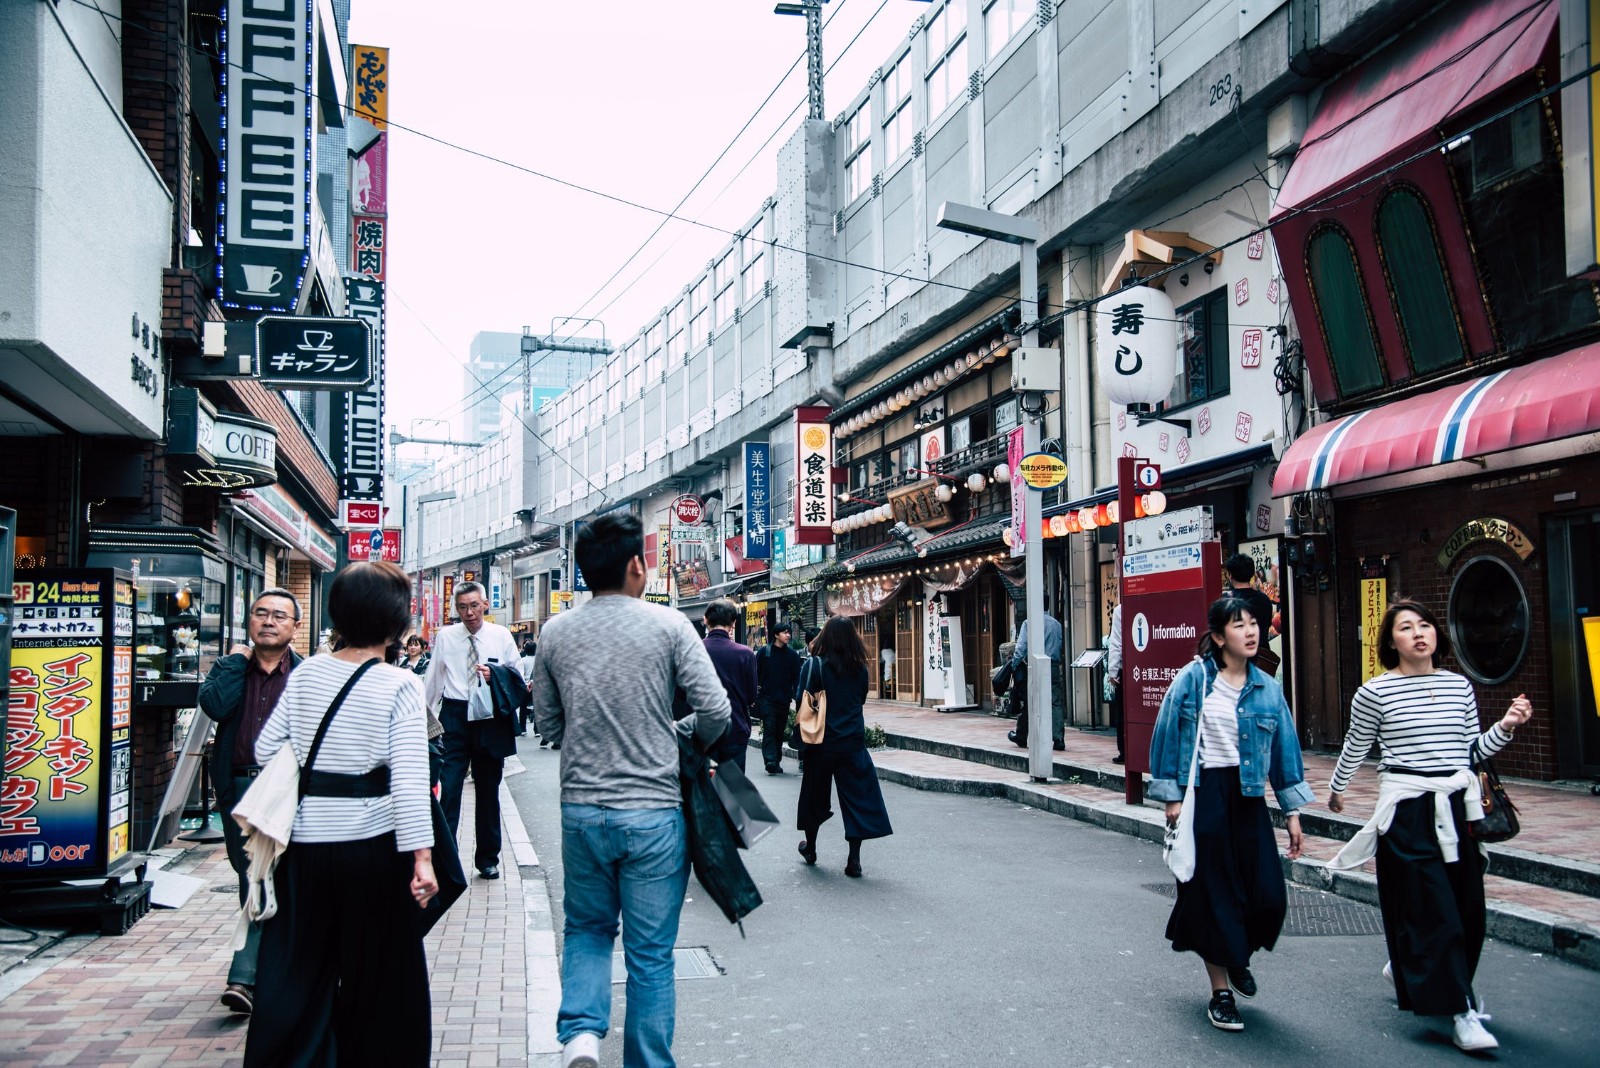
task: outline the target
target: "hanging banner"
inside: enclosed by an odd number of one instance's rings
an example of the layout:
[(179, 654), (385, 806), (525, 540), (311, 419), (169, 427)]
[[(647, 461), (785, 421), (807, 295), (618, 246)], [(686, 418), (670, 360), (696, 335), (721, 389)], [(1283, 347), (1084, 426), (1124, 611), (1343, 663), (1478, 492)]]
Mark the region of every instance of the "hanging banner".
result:
[(386, 274), (386, 250), (387, 222), (386, 217), (373, 215), (355, 215), (352, 221), (352, 269), (356, 274), (378, 281), (384, 281)]
[(135, 597), (130, 574), (112, 569), (37, 570), (16, 584), (7, 719), (8, 742), (0, 788), (0, 879), (89, 878), (112, 873), (128, 854), (131, 806), (131, 704)]
[(1018, 425), (1009, 432), (1007, 442), (1008, 465), (1011, 485), (1011, 541), (1010, 554), (1013, 559), (1024, 557), (1028, 535), (1026, 519), (1027, 486), (1022, 469), (1025, 450), (1023, 440), (1024, 428)]
[(669, 577), (670, 573), (672, 555), (671, 548), (671, 538), (672, 528), (668, 523), (658, 526), (658, 546), (657, 577), (664, 579)]
[(795, 511), (796, 533), (792, 545), (827, 545), (833, 543), (832, 441), (831, 430), (827, 417), (831, 409), (825, 406), (804, 406), (796, 408), (797, 431)]
[(1365, 682), (1387, 671), (1380, 661), (1378, 639), (1382, 621), (1387, 607), (1387, 562), (1382, 556), (1362, 558), (1359, 563), (1360, 573), (1359, 588), (1361, 621), (1360, 625), (1361, 645), (1361, 682)]
[(379, 130), (387, 130), (388, 104), (388, 76), (389, 49), (385, 47), (358, 45), (350, 46), (353, 59), (351, 109)]
[(745, 442), (744, 447), (744, 475), (745, 511), (742, 556), (748, 560), (769, 560), (772, 554), (772, 532), (770, 526), (770, 444), (766, 442)]
[(946, 666), (941, 635), (942, 604), (937, 587), (929, 583), (924, 583), (922, 603), (922, 645), (924, 656), (924, 672), (922, 692), (925, 696), (942, 695), (946, 688)]
[(221, 256), (217, 256), (217, 297), (225, 307), (282, 312), (294, 312), (310, 256), (310, 205), (313, 164), (311, 69), (312, 0), (284, 0), (280, 4), (232, 3), (225, 5), (226, 22), (220, 61), (228, 79), (223, 97), (222, 190), (219, 206)]

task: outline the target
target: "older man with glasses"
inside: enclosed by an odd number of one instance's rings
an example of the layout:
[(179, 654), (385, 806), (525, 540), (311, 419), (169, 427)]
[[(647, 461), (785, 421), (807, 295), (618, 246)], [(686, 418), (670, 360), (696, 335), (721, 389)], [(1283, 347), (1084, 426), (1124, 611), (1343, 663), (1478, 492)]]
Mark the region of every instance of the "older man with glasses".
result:
[[(302, 610), (291, 591), (275, 587), (264, 590), (253, 602), (248, 622), (249, 646), (241, 646), (215, 663), (199, 691), (199, 707), (217, 726), (213, 744), (211, 781), (222, 821), (228, 858), (240, 879), (240, 900), (244, 902), (248, 864), (242, 832), (231, 816), (234, 806), (261, 770), (255, 759), (255, 743), (283, 691), (289, 674), (301, 660), (291, 647), (298, 633)], [(245, 947), (235, 952), (220, 1003), (237, 1013), (252, 1013), (260, 935), (259, 924), (251, 924)]]

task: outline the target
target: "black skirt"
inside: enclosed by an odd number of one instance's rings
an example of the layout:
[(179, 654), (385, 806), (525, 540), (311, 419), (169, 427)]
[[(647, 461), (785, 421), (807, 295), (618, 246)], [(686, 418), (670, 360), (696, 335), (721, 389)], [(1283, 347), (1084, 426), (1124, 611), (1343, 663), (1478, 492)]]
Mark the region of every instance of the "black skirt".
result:
[(1471, 1007), (1472, 987), (1485, 936), (1486, 916), (1482, 854), (1465, 829), (1464, 792), (1457, 791), (1449, 799), (1458, 838), (1458, 862), (1445, 864), (1434, 824), (1434, 796), (1430, 794), (1398, 802), (1389, 830), (1379, 837), (1376, 860), (1377, 887), (1399, 1008), (1421, 1015), (1456, 1015)]
[(842, 749), (823, 745), (807, 746), (798, 806), (797, 825), (801, 831), (812, 832), (833, 815), (830, 802), (833, 786), (837, 789), (846, 837), (850, 839), (866, 839), (886, 837), (893, 833), (874, 763), (865, 747)]
[(1177, 899), (1165, 933), (1176, 952), (1194, 951), (1211, 964), (1231, 968), (1246, 968), (1254, 951), (1274, 948), (1286, 913), (1287, 897), (1275, 836), (1264, 798), (1241, 795), (1238, 767), (1200, 769), (1195, 794), (1194, 828), (1197, 865), (1191, 881), (1177, 883)]

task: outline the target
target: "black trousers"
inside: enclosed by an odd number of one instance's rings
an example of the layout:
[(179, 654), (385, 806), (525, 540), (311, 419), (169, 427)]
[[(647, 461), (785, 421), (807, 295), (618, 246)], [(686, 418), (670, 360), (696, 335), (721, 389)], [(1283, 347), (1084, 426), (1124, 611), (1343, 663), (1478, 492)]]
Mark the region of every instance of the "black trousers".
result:
[(811, 834), (832, 816), (831, 795), (836, 787), (847, 839), (866, 839), (886, 837), (893, 833), (874, 765), (865, 746), (841, 751), (814, 744), (806, 749), (797, 814), (797, 828)]
[(1111, 688), (1112, 696), (1110, 703), (1110, 713), (1115, 730), (1117, 757), (1125, 757), (1125, 724), (1124, 719), (1125, 711), (1123, 686), (1119, 683), (1114, 683)]
[(443, 753), (440, 763), (440, 804), (453, 835), (458, 839), (462, 796), (467, 773), (470, 766), (475, 788), (475, 839), (474, 866), (479, 869), (498, 863), (501, 850), (501, 824), (498, 791), (503, 775), (503, 758), (490, 754), (483, 746), (482, 735), (489, 722), (468, 722), (467, 702), (445, 699), (441, 702), (440, 719), (446, 731), (441, 737)]
[(783, 739), (787, 724), (790, 702), (786, 700), (780, 701), (773, 698), (759, 698), (757, 704), (757, 709), (763, 725), (762, 750), (764, 765), (768, 768), (781, 767), (783, 747)]
[(427, 1066), (431, 1055), (431, 1013), (427, 965), (419, 921), (420, 911), (410, 893), (412, 854), (396, 852), (393, 833), (357, 841), (333, 843), (291, 843), (275, 872), (278, 913), (263, 924), (259, 972), (244, 1061), (249, 1068), (349, 1068), (353, 1066)]
[(1482, 854), (1467, 834), (1462, 791), (1449, 796), (1459, 843), (1458, 862), (1445, 864), (1435, 831), (1433, 794), (1399, 802), (1388, 832), (1379, 837), (1376, 860), (1378, 894), (1399, 1008), (1421, 1015), (1455, 1015), (1471, 1008), (1472, 986), (1487, 929)]

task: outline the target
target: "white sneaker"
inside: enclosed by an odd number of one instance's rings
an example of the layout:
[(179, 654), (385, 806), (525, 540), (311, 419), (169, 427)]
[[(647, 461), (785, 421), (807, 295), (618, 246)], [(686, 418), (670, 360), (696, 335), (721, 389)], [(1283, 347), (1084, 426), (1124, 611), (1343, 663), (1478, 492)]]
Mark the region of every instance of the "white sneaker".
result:
[(1498, 1040), (1484, 1028), (1483, 1022), (1489, 1020), (1491, 1016), (1472, 1010), (1454, 1016), (1454, 1026), (1453, 1041), (1458, 1048), (1470, 1052), (1479, 1052), (1497, 1049), (1499, 1045)]
[(600, 1040), (596, 1034), (588, 1032), (579, 1032), (563, 1045), (561, 1064), (562, 1068), (598, 1068), (599, 1063), (598, 1059)]
[(1393, 982), (1392, 962), (1388, 961), (1387, 960), (1382, 970), (1382, 974), (1385, 979)]

